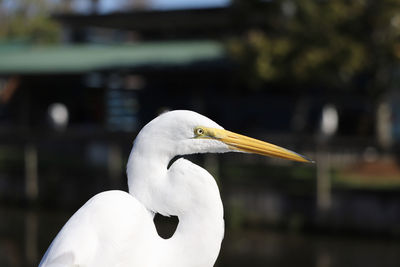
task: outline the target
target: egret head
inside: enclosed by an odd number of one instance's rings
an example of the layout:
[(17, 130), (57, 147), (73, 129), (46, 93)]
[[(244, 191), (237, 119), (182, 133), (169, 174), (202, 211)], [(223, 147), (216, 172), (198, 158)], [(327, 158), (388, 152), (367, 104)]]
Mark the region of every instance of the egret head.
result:
[[(200, 167), (185, 160), (176, 161), (171, 165), (171, 161), (174, 157), (197, 153), (210, 153), (237, 152), (252, 153), (304, 162), (310, 162), (306, 158), (296, 153), (265, 142), (231, 132), (224, 129), (216, 123), (206, 117), (191, 111), (176, 110), (162, 114), (147, 124), (140, 132), (136, 138), (127, 166), (129, 192), (142, 202), (148, 209), (166, 215), (177, 215), (188, 209), (192, 203), (196, 203), (200, 199), (206, 201), (209, 197), (197, 198), (193, 200), (193, 196), (203, 195), (207, 192), (218, 192), (216, 183), (207, 172)], [(197, 179), (188, 179), (188, 177), (197, 177)], [(220, 194), (214, 193), (217, 198)], [(201, 187), (198, 183), (202, 183)]]
[(311, 162), (303, 156), (291, 151), (272, 144), (231, 132), (224, 129), (216, 123), (206, 117), (195, 112), (182, 110), (178, 110), (165, 113), (154, 119), (143, 128), (136, 140), (148, 139), (145, 145), (147, 151), (153, 151), (157, 153), (167, 154), (168, 159), (178, 155), (184, 155), (198, 153), (209, 153), (238, 152), (251, 153), (297, 161), (306, 162)]

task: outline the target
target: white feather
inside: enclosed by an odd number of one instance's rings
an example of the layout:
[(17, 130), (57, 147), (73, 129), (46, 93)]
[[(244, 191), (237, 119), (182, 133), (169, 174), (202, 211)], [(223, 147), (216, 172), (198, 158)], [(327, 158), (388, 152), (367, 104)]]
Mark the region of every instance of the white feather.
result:
[[(194, 138), (194, 128), (201, 126), (223, 129), (218, 124), (199, 114), (188, 111), (174, 111), (163, 114), (147, 124), (137, 136), (127, 166), (129, 193), (121, 191), (110, 191), (101, 193), (93, 197), (74, 214), (61, 230), (51, 244), (39, 265), (40, 267), (61, 266), (85, 266), (108, 267), (112, 266), (127, 267), (137, 266), (142, 267), (164, 266), (185, 267), (196, 266), (200, 267), (213, 266), (219, 253), (224, 231), (223, 208), (217, 184), (211, 175), (204, 169), (184, 159), (176, 160), (168, 170), (169, 161), (176, 155), (211, 152), (226, 152), (230, 149), (220, 141)], [(154, 211), (165, 215), (178, 215), (179, 224), (175, 233), (170, 239), (164, 239), (158, 236), (153, 220)]]

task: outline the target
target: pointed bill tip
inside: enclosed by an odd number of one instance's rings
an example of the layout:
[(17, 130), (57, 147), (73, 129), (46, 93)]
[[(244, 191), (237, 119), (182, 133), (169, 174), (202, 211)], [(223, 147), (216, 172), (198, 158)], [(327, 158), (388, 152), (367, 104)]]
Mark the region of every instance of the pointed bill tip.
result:
[(315, 162), (315, 161), (303, 155), (293, 151), (289, 150), (288, 151), (288, 152), (293, 154), (299, 157), (296, 159), (294, 158), (293, 160), (302, 162), (314, 164)]
[(307, 163), (315, 163), (314, 161), (300, 154), (273, 144), (252, 138), (232, 132), (225, 130), (217, 129), (213, 129), (211, 136), (223, 142), (228, 145), (231, 149), (244, 152), (258, 154), (266, 156)]

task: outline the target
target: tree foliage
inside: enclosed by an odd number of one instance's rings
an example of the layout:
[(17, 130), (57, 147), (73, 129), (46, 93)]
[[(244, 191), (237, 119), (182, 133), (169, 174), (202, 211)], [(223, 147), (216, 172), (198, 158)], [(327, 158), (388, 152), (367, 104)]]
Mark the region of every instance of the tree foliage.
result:
[(49, 2), (45, 0), (24, 0), (2, 1), (0, 0), (0, 39), (5, 40), (22, 40), (37, 43), (53, 43), (58, 41), (60, 36), (60, 30), (58, 24), (49, 18), (50, 10), (55, 7)]
[[(250, 14), (243, 19), (250, 18), (252, 14), (262, 15), (263, 19), (259, 25), (247, 31), (244, 36), (234, 38), (228, 43), (232, 56), (239, 61), (245, 71), (243, 72), (249, 80), (259, 82), (295, 82), (301, 84), (316, 84), (327, 83), (333, 87), (341, 87), (354, 88), (354, 84), (362, 80), (366, 80), (369, 87), (381, 89), (390, 83), (390, 74), (400, 59), (400, 1), (392, 0), (371, 1), (367, 0), (301, 0), (295, 1), (287, 0), (263, 1), (253, 0), (244, 4), (245, 0), (239, 0), (233, 3), (244, 12)], [(265, 8), (258, 8), (261, 4)]]

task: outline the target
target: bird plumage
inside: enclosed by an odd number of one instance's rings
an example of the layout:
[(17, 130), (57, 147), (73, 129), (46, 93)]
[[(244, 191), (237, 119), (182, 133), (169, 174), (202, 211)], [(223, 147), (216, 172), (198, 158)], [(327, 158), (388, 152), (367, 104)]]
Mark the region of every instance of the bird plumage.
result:
[[(176, 111), (164, 114), (147, 124), (136, 138), (127, 166), (129, 190), (130, 194), (120, 191), (109, 191), (98, 194), (92, 198), (73, 215), (55, 238), (40, 263), (39, 267), (60, 266), (182, 266), (212, 266), (218, 255), (224, 232), (223, 207), (216, 182), (206, 170), (182, 158), (178, 159), (167, 169), (169, 161), (176, 155), (184, 155), (187, 151), (202, 152), (201, 143), (216, 142), (211, 140), (193, 140), (193, 126), (202, 125), (219, 126), (201, 115), (187, 111)], [(166, 215), (176, 215), (179, 219), (179, 224), (173, 236), (166, 240), (158, 236), (153, 220), (154, 212)], [(194, 114), (198, 115), (196, 120), (189, 120)]]
[[(129, 193), (121, 191), (109, 191), (98, 194), (92, 198), (73, 215), (54, 239), (38, 266), (43, 267), (63, 266), (130, 267), (134, 266), (143, 267), (173, 266), (178, 267), (206, 267), (213, 266), (219, 253), (224, 231), (223, 208), (217, 184), (212, 176), (204, 169), (183, 158), (178, 159), (170, 165), (171, 160), (176, 156), (197, 153), (221, 153), (230, 151), (254, 153), (305, 162), (310, 161), (298, 154), (271, 144), (225, 130), (215, 122), (195, 112), (181, 110), (164, 113), (147, 124), (139, 133), (135, 140), (127, 165), (127, 170)], [(179, 222), (174, 235), (167, 240), (158, 236), (153, 219), (155, 213), (178, 216)]]

